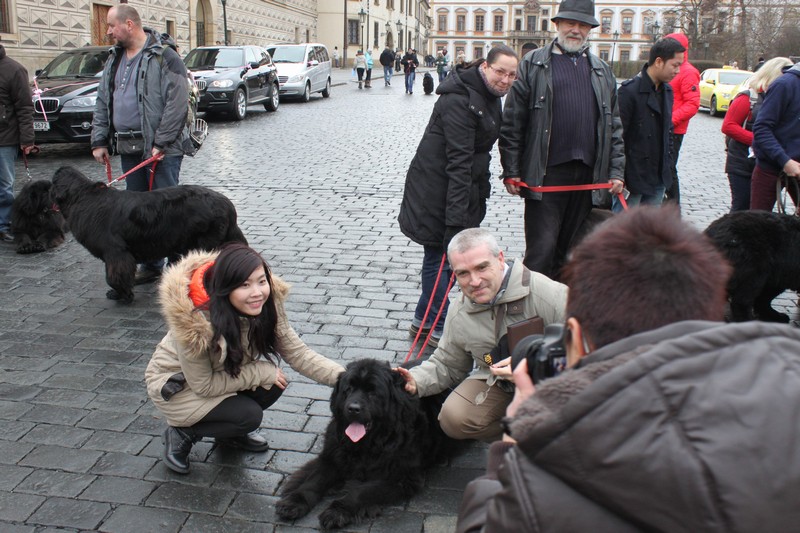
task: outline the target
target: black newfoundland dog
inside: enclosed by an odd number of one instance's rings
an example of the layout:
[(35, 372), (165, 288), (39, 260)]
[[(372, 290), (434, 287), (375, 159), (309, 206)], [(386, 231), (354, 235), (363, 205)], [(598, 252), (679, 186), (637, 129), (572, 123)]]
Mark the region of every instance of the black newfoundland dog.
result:
[(220, 193), (201, 186), (185, 185), (146, 192), (137, 192), (113, 189), (100, 182), (93, 182), (72, 167), (61, 167), (55, 174), (53, 181), (53, 197), (67, 221), (75, 239), (94, 256), (104, 261), (106, 269), (106, 282), (111, 288), (106, 297), (128, 303), (132, 302), (136, 263), (167, 257), (171, 262), (193, 249), (212, 250), (229, 241), (247, 242), (237, 224), (237, 213), (231, 201)]
[(789, 322), (789, 316), (772, 309), (771, 301), (786, 290), (800, 290), (800, 217), (763, 211), (743, 211), (727, 214), (714, 222), (704, 231), (730, 262), (734, 271), (728, 285), (732, 321), (743, 321), (756, 319), (775, 322)]
[(424, 471), (438, 461), (449, 447), (447, 438), (439, 427), (437, 417), (443, 398), (439, 396), (424, 398), (409, 395), (404, 389), (405, 381), (399, 373), (392, 371), (388, 363), (365, 359), (350, 363), (335, 385), (331, 399), (332, 419), (326, 431), (322, 453), (288, 478), (276, 507), (277, 515), (284, 520), (293, 520), (305, 516), (329, 491), (339, 491), (336, 498), (319, 516), (320, 525), (325, 529), (340, 528), (348, 524), (377, 516), (381, 506), (401, 502), (416, 494), (424, 485)]
[(12, 205), (11, 216), (11, 227), (14, 234), (14, 241), (17, 253), (24, 254), (38, 253), (58, 246), (64, 242), (67, 226), (64, 217), (56, 208), (51, 195), (51, 182), (47, 180), (37, 180), (27, 183), (16, 197)]

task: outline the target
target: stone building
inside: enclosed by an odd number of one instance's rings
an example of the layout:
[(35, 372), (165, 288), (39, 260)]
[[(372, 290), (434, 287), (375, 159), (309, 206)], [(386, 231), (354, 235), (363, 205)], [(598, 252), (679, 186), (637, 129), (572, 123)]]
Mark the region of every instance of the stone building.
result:
[[(110, 44), (106, 37), (106, 13), (116, 3), (100, 0), (0, 0), (0, 38), (9, 55), (27, 67), (31, 75), (60, 52), (88, 45)], [(226, 0), (225, 7), (229, 43), (265, 45), (276, 42), (300, 42), (317, 40), (317, 0)], [(223, 2), (214, 0), (133, 0), (128, 3), (136, 8), (142, 17), (144, 25), (169, 34), (175, 38), (182, 54), (199, 45), (223, 43)]]

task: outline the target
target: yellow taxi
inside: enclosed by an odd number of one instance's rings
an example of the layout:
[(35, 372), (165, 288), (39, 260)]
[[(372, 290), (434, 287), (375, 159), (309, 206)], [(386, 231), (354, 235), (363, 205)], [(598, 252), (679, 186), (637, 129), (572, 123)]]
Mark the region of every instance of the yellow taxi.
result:
[(734, 69), (730, 67), (708, 69), (702, 72), (699, 86), (701, 106), (708, 108), (711, 116), (716, 116), (727, 111), (731, 101), (741, 89), (742, 84), (754, 73), (750, 71)]

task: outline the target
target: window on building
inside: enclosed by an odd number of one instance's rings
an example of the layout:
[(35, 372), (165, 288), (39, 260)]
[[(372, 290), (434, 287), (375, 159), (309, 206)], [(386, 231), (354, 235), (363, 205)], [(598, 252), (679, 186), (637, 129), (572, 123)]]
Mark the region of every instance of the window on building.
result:
[(702, 28), (702, 32), (705, 34), (711, 33), (713, 31), (714, 27), (714, 22), (712, 18), (710, 17), (704, 17), (702, 20), (701, 24)]
[(632, 34), (632, 16), (628, 14), (623, 14), (622, 19), (622, 34)]
[(0, 0), (0, 33), (11, 33), (11, 24), (9, 0)]
[(475, 59), (482, 58), (483, 56), (483, 47), (481, 46), (475, 46), (473, 50), (473, 58)]
[(522, 16), (522, 9), (515, 9), (515, 15), (518, 16)]
[(549, 9), (542, 9), (541, 11), (541, 15), (544, 17), (549, 17)]
[(465, 30), (466, 20), (466, 16), (462, 14), (458, 14), (456, 17), (456, 31), (460, 32), (464, 32)]
[(666, 16), (665, 15), (664, 20), (662, 30), (661, 30), (665, 35), (674, 32), (676, 28), (676, 19), (674, 15)]
[(502, 32), (504, 28), (503, 29), (504, 23), (504, 16), (502, 15), (495, 15), (494, 18), (494, 31), (497, 32)]
[(606, 34), (611, 34), (611, 26), (612, 16), (605, 14), (601, 16), (601, 33)]
[(439, 14), (438, 17), (438, 31), (443, 32), (447, 31), (447, 15), (445, 14)]
[(530, 15), (528, 16), (527, 17), (527, 24), (526, 29), (531, 32), (535, 32), (537, 28), (537, 17), (535, 16)]
[(630, 50), (622, 50), (620, 53), (620, 61), (624, 62), (625, 61), (629, 61), (630, 59)]
[(520, 19), (516, 19), (515, 22), (515, 30), (517, 31), (521, 31), (522, 29), (522, 20)]
[(541, 31), (543, 32), (547, 32), (548, 30), (549, 20), (545, 18), (542, 18), (541, 23)]
[(642, 33), (649, 35), (652, 35), (654, 32), (654, 17), (651, 13), (647, 13), (643, 15), (642, 22)]
[(380, 30), (380, 26), (378, 21), (374, 21), (373, 34), (373, 48), (378, 48), (379, 46)]
[(360, 45), (360, 33), (359, 20), (348, 19), (348, 44), (353, 45)]
[(175, 36), (175, 21), (173, 20), (166, 20), (165, 23), (165, 29), (166, 33), (174, 38)]
[(484, 15), (476, 15), (475, 18), (475, 31), (483, 32), (484, 31)]
[(600, 57), (603, 61), (608, 62), (609, 60), (609, 50), (607, 49), (602, 49), (599, 51)]

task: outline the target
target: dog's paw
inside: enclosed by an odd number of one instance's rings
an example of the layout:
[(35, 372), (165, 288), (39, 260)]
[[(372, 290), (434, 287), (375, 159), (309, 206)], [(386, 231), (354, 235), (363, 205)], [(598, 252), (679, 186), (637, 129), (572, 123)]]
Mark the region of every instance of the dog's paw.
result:
[(39, 253), (45, 251), (45, 248), (43, 244), (37, 241), (26, 244), (20, 244), (16, 249), (16, 253), (21, 254), (28, 254)]
[(319, 516), (319, 523), (323, 529), (338, 529), (350, 524), (361, 522), (364, 518), (372, 518), (378, 515), (378, 510), (375, 508), (360, 508), (352, 509), (342, 504), (340, 500), (336, 500), (329, 505)]
[(282, 520), (292, 521), (307, 515), (311, 508), (307, 501), (300, 495), (296, 493), (286, 495), (279, 500), (276, 505), (276, 513)]
[(121, 294), (121, 293), (114, 289), (109, 289), (106, 293), (106, 297), (111, 300), (119, 301), (120, 303), (129, 304), (133, 302), (134, 297), (132, 292), (130, 292), (126, 295)]

